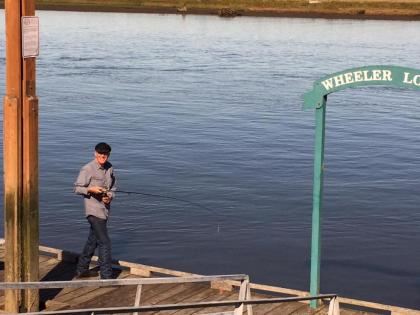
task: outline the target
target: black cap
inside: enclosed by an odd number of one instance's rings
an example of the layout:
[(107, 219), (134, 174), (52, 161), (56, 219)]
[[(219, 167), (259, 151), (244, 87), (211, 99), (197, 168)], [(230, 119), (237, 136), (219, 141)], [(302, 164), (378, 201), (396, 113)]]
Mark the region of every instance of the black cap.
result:
[(101, 142), (95, 146), (95, 150), (97, 153), (104, 154), (109, 154), (111, 152), (111, 148), (107, 143)]

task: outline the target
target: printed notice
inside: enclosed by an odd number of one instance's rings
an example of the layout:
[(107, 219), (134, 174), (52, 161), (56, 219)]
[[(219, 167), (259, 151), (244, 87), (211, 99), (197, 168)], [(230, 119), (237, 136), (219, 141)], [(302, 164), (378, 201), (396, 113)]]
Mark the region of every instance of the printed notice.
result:
[(22, 54), (23, 58), (37, 57), (39, 54), (39, 18), (35, 16), (22, 16)]

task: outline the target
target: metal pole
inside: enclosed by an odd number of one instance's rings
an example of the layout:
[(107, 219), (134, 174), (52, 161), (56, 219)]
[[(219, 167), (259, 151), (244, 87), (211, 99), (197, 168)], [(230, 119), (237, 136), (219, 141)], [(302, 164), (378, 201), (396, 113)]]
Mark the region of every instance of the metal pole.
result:
[[(311, 265), (311, 270), (310, 291), (311, 295), (318, 295), (320, 291), (320, 274), (321, 252), (321, 224), (323, 183), (324, 161), (325, 126), (326, 102), (326, 97), (325, 95), (323, 102), (319, 108), (316, 108), (315, 116), (316, 120), (315, 143), (314, 171), (313, 190), (313, 202), (312, 225)], [(316, 300), (312, 300), (310, 304), (312, 308), (316, 308), (319, 302)]]
[[(38, 249), (39, 243), (38, 226), (38, 101), (35, 92), (35, 58), (22, 59), (22, 51), (21, 16), (35, 15), (35, 0), (5, 0), (6, 38), (6, 95), (4, 99), (4, 204), (5, 230), (5, 281), (38, 281)], [(5, 290), (5, 312), (15, 312), (38, 311), (38, 291)]]

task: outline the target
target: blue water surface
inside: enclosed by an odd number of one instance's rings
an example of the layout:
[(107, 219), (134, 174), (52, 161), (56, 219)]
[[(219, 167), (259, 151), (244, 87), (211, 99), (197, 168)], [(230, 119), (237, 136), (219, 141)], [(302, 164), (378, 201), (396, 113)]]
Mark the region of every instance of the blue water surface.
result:
[[(41, 30), (40, 56), (37, 60), (37, 91), (40, 101), (40, 234), (41, 244), (80, 252), (89, 228), (83, 214), (81, 198), (72, 194), (72, 187), (81, 166), (93, 158), (93, 146), (101, 140), (112, 144), (111, 160), (115, 167), (120, 189), (185, 199), (193, 203), (165, 198), (119, 194), (113, 203), (110, 226), (114, 258), (202, 274), (246, 273), (254, 282), (308, 290), (309, 280), (314, 131), (313, 110), (302, 111), (302, 94), (311, 89), (312, 82), (329, 73), (363, 65), (388, 64), (420, 68), (420, 22), (265, 18), (242, 17), (227, 19), (211, 16), (57, 12), (39, 11)], [(343, 91), (330, 96), (327, 111), (325, 193), (323, 212), (323, 243), (321, 279), (321, 292), (420, 309), (420, 182), (419, 153), (420, 117), (419, 92), (380, 87)], [(0, 87), (4, 96), (4, 11), (1, 11)]]

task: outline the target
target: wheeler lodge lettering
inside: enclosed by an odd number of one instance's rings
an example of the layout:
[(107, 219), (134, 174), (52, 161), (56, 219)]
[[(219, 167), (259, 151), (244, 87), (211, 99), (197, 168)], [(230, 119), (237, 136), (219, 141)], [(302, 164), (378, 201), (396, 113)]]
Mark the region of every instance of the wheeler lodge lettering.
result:
[[(394, 77), (391, 70), (377, 69), (371, 70), (358, 70), (350, 72), (343, 73), (329, 78), (322, 81), (321, 82), (326, 91), (329, 91), (336, 88), (341, 86), (363, 82), (370, 82), (374, 81), (378, 82), (383, 81), (388, 81), (392, 82)], [(412, 85), (420, 87), (420, 74), (414, 75), (409, 72), (404, 72), (403, 81), (401, 81), (405, 84)]]
[(420, 86), (420, 75), (412, 75), (408, 72), (404, 72), (404, 79), (403, 83), (408, 84), (412, 84), (416, 86)]

